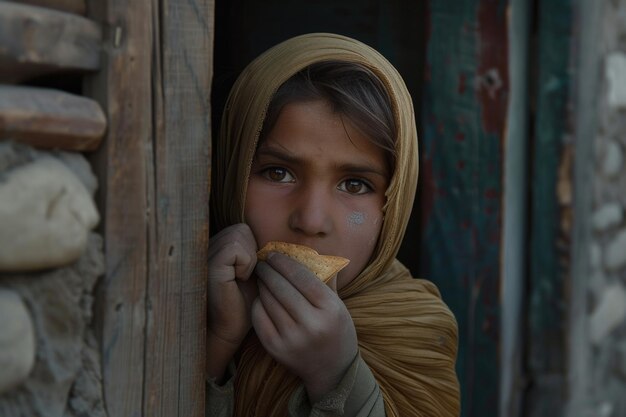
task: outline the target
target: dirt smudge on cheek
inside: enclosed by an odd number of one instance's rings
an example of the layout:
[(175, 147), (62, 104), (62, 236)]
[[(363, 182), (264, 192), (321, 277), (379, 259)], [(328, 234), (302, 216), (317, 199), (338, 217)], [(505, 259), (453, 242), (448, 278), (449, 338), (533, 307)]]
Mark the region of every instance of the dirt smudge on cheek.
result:
[(351, 213), (350, 213), (347, 218), (347, 222), (349, 226), (360, 226), (364, 224), (366, 219), (366, 215), (364, 213), (355, 211)]

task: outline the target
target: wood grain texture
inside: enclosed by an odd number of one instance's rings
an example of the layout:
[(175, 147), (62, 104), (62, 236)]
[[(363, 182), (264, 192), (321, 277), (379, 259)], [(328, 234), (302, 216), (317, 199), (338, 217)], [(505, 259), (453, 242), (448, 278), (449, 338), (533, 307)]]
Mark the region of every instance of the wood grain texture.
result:
[(83, 17), (40, 7), (20, 4), (0, 1), (0, 82), (14, 83), (34, 76), (62, 71), (80, 71), (95, 70), (100, 67), (102, 33), (100, 25)]
[(43, 7), (80, 15), (86, 15), (86, 0), (11, 0), (17, 3), (28, 4), (30, 5)]
[(95, 101), (84, 97), (50, 89), (4, 85), (0, 85), (0, 140), (12, 140), (28, 144), (36, 147), (50, 149), (61, 149), (69, 151), (91, 151), (97, 148), (103, 137), (106, 127), (106, 120), (100, 105)]
[(152, 21), (144, 17), (152, 15), (152, 1), (106, 1), (94, 0), (90, 5), (91, 17), (112, 29), (102, 44), (106, 53), (103, 68), (97, 75), (86, 79), (85, 94), (94, 98), (101, 103), (108, 120), (108, 130), (102, 145), (94, 156), (93, 162), (100, 184), (97, 201), (102, 217), (105, 257), (105, 276), (101, 279), (96, 296), (97, 309), (95, 317), (102, 358), (103, 392), (109, 417), (143, 416), (143, 391), (146, 367), (145, 358), (148, 305), (147, 295), (148, 277), (148, 231), (150, 207), (146, 190), (149, 179), (147, 166), (153, 162), (146, 150), (153, 138), (152, 123), (153, 112), (151, 71), (152, 57)]
[(93, 18), (111, 27), (106, 41), (107, 61), (102, 72), (90, 82), (87, 90), (102, 102), (109, 120), (108, 136), (93, 160), (105, 182), (99, 201), (105, 212), (106, 275), (98, 295), (98, 319), (103, 355), (105, 399), (110, 416), (203, 416), (205, 412), (206, 266), (208, 243), (208, 205), (210, 154), (210, 92), (212, 72), (213, 18), (213, 1), (192, 2), (144, 0), (130, 3), (120, 0), (109, 0), (106, 7), (93, 0)]
[(206, 305), (207, 289), (208, 211), (211, 126), (210, 119), (210, 96), (212, 76), (213, 20), (213, 0), (161, 1), (160, 10), (153, 10), (153, 22), (159, 22), (155, 30), (160, 43), (156, 44), (153, 70), (154, 134), (152, 153), (153, 160), (151, 181), (147, 190), (152, 209), (151, 213), (148, 293), (150, 308), (146, 346), (145, 415), (158, 417), (181, 416), (204, 416), (205, 410)]

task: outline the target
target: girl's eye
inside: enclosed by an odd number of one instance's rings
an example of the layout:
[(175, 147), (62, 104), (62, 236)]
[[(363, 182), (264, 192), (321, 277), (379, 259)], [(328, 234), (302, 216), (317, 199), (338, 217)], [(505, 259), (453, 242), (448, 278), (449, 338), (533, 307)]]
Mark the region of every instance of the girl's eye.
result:
[(293, 177), (288, 170), (280, 167), (271, 167), (266, 169), (263, 173), (264, 176), (271, 181), (276, 182), (287, 183), (295, 181)]
[(349, 179), (342, 182), (338, 187), (339, 190), (358, 195), (367, 193), (373, 190), (367, 183), (362, 180), (356, 179)]

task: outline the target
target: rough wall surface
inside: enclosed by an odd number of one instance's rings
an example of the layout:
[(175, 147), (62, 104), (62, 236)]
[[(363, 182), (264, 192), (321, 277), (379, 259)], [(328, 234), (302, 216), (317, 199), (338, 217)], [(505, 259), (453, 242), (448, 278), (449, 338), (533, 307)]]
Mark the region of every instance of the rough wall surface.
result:
[[(0, 230), (12, 231), (0, 235), (0, 247), (7, 252), (17, 241), (32, 258), (26, 257), (18, 272), (0, 266), (0, 311), (4, 306), (23, 313), (0, 317), (1, 327), (14, 329), (8, 336), (6, 331), (0, 338), (0, 368), (10, 367), (11, 363), (20, 363), (20, 367), (13, 367), (13, 372), (0, 372), (0, 416), (38, 416), (53, 417), (106, 416), (102, 395), (99, 352), (91, 326), (92, 316), (93, 290), (98, 278), (103, 272), (102, 238), (89, 230), (95, 225), (93, 217), (89, 220), (83, 215), (92, 211), (91, 200), (96, 184), (87, 162), (80, 154), (41, 152), (25, 146), (4, 142), (0, 146), (0, 193), (13, 183), (14, 175), (31, 166), (38, 168), (56, 166), (49, 173), (49, 181), (41, 180), (37, 193), (29, 193), (36, 198), (21, 206), (15, 202), (28, 193), (26, 189), (11, 193), (11, 201), (0, 201), (0, 222), (18, 221), (20, 216), (30, 216), (49, 223), (39, 229), (45, 234), (38, 237), (36, 233), (26, 239), (10, 225), (0, 224)], [(41, 262), (42, 239), (48, 245), (60, 245), (63, 238), (58, 236), (55, 221), (65, 222), (69, 218), (73, 219), (73, 242), (69, 251), (61, 253), (61, 258), (45, 260), (49, 265)], [(39, 250), (29, 250), (29, 243), (37, 246)], [(42, 206), (42, 211), (23, 209)], [(85, 195), (89, 196), (89, 203), (84, 202)], [(79, 248), (74, 244), (79, 241), (83, 242)]]
[(588, 384), (591, 404), (589, 415), (605, 417), (626, 417), (626, 321), (626, 171), (624, 162), (626, 147), (626, 0), (605, 0), (600, 39), (602, 39), (602, 81), (598, 99), (596, 136), (594, 141), (595, 161), (593, 184), (593, 208), (591, 220), (592, 236), (589, 249), (591, 271), (588, 289), (589, 311), (588, 331), (589, 337), (591, 379)]

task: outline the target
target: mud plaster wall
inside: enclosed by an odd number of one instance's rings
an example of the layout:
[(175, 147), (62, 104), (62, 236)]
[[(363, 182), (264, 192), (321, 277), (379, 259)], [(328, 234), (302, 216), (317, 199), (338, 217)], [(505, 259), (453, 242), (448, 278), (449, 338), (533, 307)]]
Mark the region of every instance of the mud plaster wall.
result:
[(589, 409), (585, 415), (607, 417), (626, 417), (626, 320), (626, 171), (624, 164), (626, 145), (626, 0), (605, 0), (601, 12), (601, 55), (600, 86), (597, 111), (597, 127), (594, 142), (594, 161), (591, 227), (591, 239), (589, 244), (590, 276), (588, 283), (588, 335), (590, 371), (590, 379), (587, 384), (588, 388)]
[(0, 329), (0, 410), (0, 416), (57, 417), (106, 416), (102, 397), (100, 359), (91, 324), (94, 286), (103, 272), (102, 238), (92, 231), (99, 218), (92, 197), (98, 184), (82, 154), (63, 152), (45, 152), (9, 142), (0, 142)]

